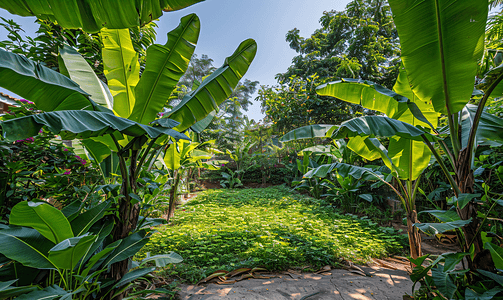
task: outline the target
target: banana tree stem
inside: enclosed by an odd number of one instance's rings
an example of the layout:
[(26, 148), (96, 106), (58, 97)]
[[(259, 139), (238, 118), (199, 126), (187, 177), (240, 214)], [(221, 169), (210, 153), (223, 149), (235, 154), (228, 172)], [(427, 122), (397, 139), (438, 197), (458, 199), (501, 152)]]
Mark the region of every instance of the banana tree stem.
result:
[(470, 132), (469, 137), (467, 148), (469, 152), (469, 162), (471, 162), (473, 153), (472, 149), (473, 149), (474, 144), (477, 130), (479, 125), (482, 112), (489, 97), (498, 84), (503, 80), (503, 73), (498, 76), (498, 77), (489, 87), (483, 97), (479, 103)]
[(152, 148), (155, 143), (157, 139), (158, 138), (153, 138), (147, 147), (140, 160), (138, 164), (134, 174), (134, 178), (137, 178), (141, 170), (143, 163), (144, 165), (145, 160), (149, 153), (151, 148)]
[(428, 140), (426, 136), (423, 134), (420, 136), (424, 139), (423, 140), (428, 147), (432, 152), (449, 182), (454, 191), (456, 196), (460, 196), (461, 192), (459, 188), (454, 179), (446, 167), (441, 158), (439, 154), (436, 150), (431, 144)]

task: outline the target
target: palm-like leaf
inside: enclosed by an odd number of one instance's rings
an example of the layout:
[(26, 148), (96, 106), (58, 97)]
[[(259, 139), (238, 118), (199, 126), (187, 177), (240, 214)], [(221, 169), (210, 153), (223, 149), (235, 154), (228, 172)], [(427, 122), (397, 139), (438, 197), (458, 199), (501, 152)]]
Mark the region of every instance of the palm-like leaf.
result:
[[(165, 135), (171, 136), (177, 139), (188, 139), (186, 136), (172, 129), (168, 129), (160, 127), (153, 127), (137, 123), (127, 119), (118, 117), (110, 113), (90, 111), (61, 111), (38, 114), (5, 121), (0, 123), (3, 130), (3, 137), (9, 140), (14, 140), (25, 139), (29, 137), (37, 135), (40, 129), (45, 126), (55, 134), (64, 134), (66, 139), (97, 137), (117, 132), (134, 137), (145, 135), (151, 138), (156, 138)], [(86, 120), (85, 124), (81, 120)]]
[(47, 258), (48, 251), (54, 244), (45, 238), (35, 230), (27, 227), (13, 227), (0, 230), (0, 252), (7, 257), (24, 265), (25, 266), (36, 268), (47, 269), (55, 268), (54, 264)]
[(70, 224), (67, 219), (60, 210), (57, 209), (46, 203), (39, 203), (23, 201), (13, 207), (9, 220), (10, 224), (14, 225), (30, 227), (35, 229), (47, 239), (54, 243), (59, 243), (66, 239), (74, 237)]
[(202, 120), (211, 112), (218, 108), (219, 105), (229, 97), (239, 81), (247, 71), (256, 54), (257, 48), (256, 41), (249, 39), (241, 43), (237, 50), (231, 56), (226, 58), (224, 65), (207, 77), (196, 90), (186, 95), (178, 105), (171, 111), (168, 117), (181, 123), (181, 124), (174, 128), (182, 132), (198, 121)]
[(452, 114), (461, 111), (470, 98), (477, 69), (477, 64), (483, 52), (485, 27), (487, 19), (488, 4), (487, 0), (474, 1), (470, 0), (464, 0), (455, 2), (436, 0), (423, 1), (415, 0), (389, 0), (394, 20), (400, 38), (401, 48), (401, 57), (407, 71), (408, 79), (413, 91), (422, 101), (431, 102), (437, 112)]
[(286, 142), (294, 140), (302, 139), (319, 138), (323, 138), (331, 135), (339, 126), (334, 125), (318, 124), (313, 125), (309, 125), (297, 128), (285, 134), (280, 140), (282, 142)]
[(129, 29), (103, 29), (101, 32), (103, 43), (103, 52), (102, 50), (104, 69), (104, 73), (108, 81), (108, 85), (114, 98), (114, 104), (113, 108), (116, 114), (125, 118), (129, 118), (135, 103), (134, 90), (139, 81), (139, 76), (140, 68), (138, 60), (138, 55), (134, 49), (131, 41)]
[(86, 31), (91, 33), (98, 32), (102, 27), (113, 29), (131, 28), (144, 25), (160, 17), (164, 11), (173, 11), (181, 9), (205, 0), (142, 0), (138, 1), (128, 0), (91, 0), (87, 1), (69, 0), (0, 0), (0, 7), (6, 9), (11, 13), (23, 16), (34, 16), (51, 21), (55, 21), (64, 28), (73, 29), (83, 28)]
[[(491, 114), (484, 111), (481, 115), (475, 139), (474, 147), (488, 140), (503, 143), (503, 119)], [(460, 124), (461, 132), (461, 143), (462, 147), (467, 147), (468, 141), (470, 130), (473, 126), (475, 116), (477, 108), (477, 105), (467, 104), (461, 113), (461, 120)]]
[(0, 86), (18, 95), (34, 102), (39, 109), (45, 111), (67, 110), (72, 109), (76, 110), (80, 109), (95, 110), (97, 105), (89, 99), (89, 95), (79, 87), (79, 85), (63, 75), (38, 63), (36, 63), (20, 55), (5, 51), (0, 49)]
[(200, 26), (199, 18), (194, 14), (183, 17), (179, 26), (168, 34), (168, 41), (164, 46), (156, 44), (149, 47), (147, 51), (147, 62), (146, 67), (136, 88), (136, 101), (132, 112), (129, 119), (143, 124), (147, 124), (155, 119), (157, 114), (161, 111), (179, 80), (187, 69), (190, 60), (194, 51), (199, 36)]
[(91, 246), (96, 240), (98, 236), (90, 235), (83, 236), (77, 237), (67, 239), (56, 245), (49, 251), (49, 258), (58, 268), (70, 270), (74, 268), (82, 257), (87, 254), (87, 252)]
[(362, 167), (355, 166), (343, 163), (333, 163), (331, 164), (325, 164), (311, 170), (304, 175), (305, 178), (319, 177), (323, 178), (333, 171), (337, 171), (340, 176), (345, 177), (351, 176), (355, 179), (360, 179), (366, 175), (367, 173), (376, 179), (380, 179), (380, 175), (373, 172), (371, 169)]
[(387, 137), (398, 136), (418, 141), (423, 141), (420, 135), (425, 135), (427, 133), (407, 123), (381, 116), (364, 116), (362, 117), (356, 118), (343, 122), (338, 129), (331, 137), (335, 139), (338, 139), (346, 137), (363, 136), (372, 136)]
[(60, 59), (60, 69), (65, 69), (68, 73), (69, 77), (79, 85), (81, 89), (88, 93), (95, 102), (109, 109), (113, 109), (113, 97), (108, 88), (96, 75), (85, 59), (74, 49), (68, 45), (65, 44), (62, 48), (59, 49)]

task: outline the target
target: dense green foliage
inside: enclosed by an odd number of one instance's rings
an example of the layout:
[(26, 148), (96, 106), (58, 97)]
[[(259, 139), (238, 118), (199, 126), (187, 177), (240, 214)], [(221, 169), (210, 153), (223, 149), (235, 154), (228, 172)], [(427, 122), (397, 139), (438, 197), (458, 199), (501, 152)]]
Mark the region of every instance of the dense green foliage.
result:
[(202, 193), (182, 207), (181, 211), (172, 219), (172, 225), (159, 229), (159, 233), (153, 235), (150, 242), (142, 250), (141, 258), (148, 252), (155, 254), (168, 250), (175, 250), (183, 256), (185, 267), (177, 266), (184, 270), (177, 275), (194, 282), (199, 280), (219, 269), (233, 270), (239, 267), (265, 266), (270, 270), (280, 270), (295, 266), (310, 266), (312, 270), (328, 264), (335, 265), (342, 259), (365, 262), (371, 257), (379, 257), (399, 252), (401, 248), (400, 239), (393, 229), (379, 227), (374, 223), (364, 218), (359, 219), (354, 216), (345, 216), (321, 205), (311, 198), (292, 193), (289, 189), (283, 186), (260, 189), (226, 190), (209, 190)]
[(398, 69), (400, 64), (398, 36), (392, 18), (390, 8), (386, 0), (354, 0), (349, 3), (344, 11), (326, 11), (319, 20), (321, 27), (308, 38), (301, 37), (297, 28), (287, 32), (286, 40), (299, 55), (293, 58), (292, 64), (285, 73), (277, 75), (279, 86), (261, 86), (258, 99), (261, 103), (262, 109), (269, 120), (274, 122), (278, 131), (284, 133), (295, 128), (312, 124), (336, 124), (349, 119), (362, 111), (361, 107), (338, 100), (316, 94), (315, 86), (343, 77), (370, 80), (391, 88), (398, 75)]

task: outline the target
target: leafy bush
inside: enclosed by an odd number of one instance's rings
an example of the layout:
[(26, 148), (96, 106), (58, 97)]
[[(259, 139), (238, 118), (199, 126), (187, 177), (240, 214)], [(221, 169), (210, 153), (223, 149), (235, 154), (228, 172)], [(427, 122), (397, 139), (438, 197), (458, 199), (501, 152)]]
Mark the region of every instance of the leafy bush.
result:
[(209, 190), (201, 193), (194, 199), (186, 204), (172, 220), (173, 226), (161, 228), (159, 233), (153, 235), (150, 242), (143, 248), (139, 256), (143, 257), (148, 252), (155, 254), (173, 250), (184, 257), (185, 265), (176, 267), (184, 272), (172, 271), (186, 280), (195, 282), (219, 269), (234, 269), (240, 267), (266, 266), (270, 270), (279, 270), (294, 266), (310, 266), (314, 269), (327, 264), (335, 265), (342, 259), (361, 262), (367, 261), (369, 257), (379, 257), (402, 250), (400, 238), (392, 228), (378, 228), (377, 224), (367, 219), (341, 215), (319, 205), (314, 199), (291, 193), (287, 187), (278, 186), (262, 189), (226, 190)]
[[(54, 135), (42, 130), (36, 137), (20, 140), (13, 143), (0, 139), (0, 153), (2, 157), (0, 164), (0, 213), (4, 219), (12, 207), (23, 200), (42, 199), (48, 199), (53, 203), (63, 206), (76, 200), (84, 198), (89, 190), (84, 185), (91, 185), (100, 179), (99, 172), (89, 163), (74, 153), (72, 149), (54, 139)], [(32, 102), (21, 99), (20, 107), (11, 109), (11, 114), (3, 116), (3, 119), (9, 119), (15, 116), (31, 115), (35, 107)]]

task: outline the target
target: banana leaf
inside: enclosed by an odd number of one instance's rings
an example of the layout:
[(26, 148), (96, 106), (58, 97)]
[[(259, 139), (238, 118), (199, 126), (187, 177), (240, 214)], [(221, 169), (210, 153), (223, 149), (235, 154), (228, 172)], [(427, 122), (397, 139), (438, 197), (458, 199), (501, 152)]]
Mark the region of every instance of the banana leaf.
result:
[[(503, 143), (503, 119), (491, 114), (484, 111), (481, 115), (477, 131), (475, 137), (475, 141), (474, 145), (475, 147), (488, 140)], [(473, 122), (477, 109), (477, 105), (467, 104), (461, 113), (461, 120), (460, 124), (461, 130), (461, 142), (462, 148), (466, 147), (468, 143), (469, 136), (470, 130), (473, 126)]]
[(69, 29), (77, 29), (81, 28), (87, 32), (94, 33), (98, 32), (102, 28), (118, 29), (142, 26), (162, 16), (163, 12), (179, 10), (205, 0), (92, 0), (86, 1), (74, 0), (0, 0), (0, 8), (5, 9), (11, 13), (23, 16), (36, 16), (41, 19), (57, 22), (61, 27)]
[(390, 138), (388, 149), (388, 156), (391, 158), (394, 168), (397, 172), (400, 179), (407, 180), (416, 180), (428, 166), (430, 162), (432, 154), (431, 150), (428, 147), (423, 141), (417, 141), (402, 137), (395, 136)]
[(333, 163), (331, 164), (325, 164), (311, 170), (304, 175), (305, 178), (319, 177), (323, 178), (333, 171), (337, 171), (340, 176), (345, 177), (351, 176), (355, 179), (360, 179), (366, 175), (370, 175), (379, 181), (380, 175), (374, 172), (368, 168), (355, 166), (343, 163)]
[(83, 235), (85, 236), (76, 237), (67, 239), (56, 245), (49, 251), (49, 258), (57, 267), (61, 269), (72, 270), (76, 266), (80, 259), (86, 255), (88, 250), (96, 240), (98, 236), (90, 235)]
[(70, 223), (73, 232), (75, 236), (80, 236), (88, 232), (92, 225), (93, 225), (103, 217), (105, 213), (110, 207), (112, 202), (110, 201), (104, 201), (104, 202), (94, 207), (79, 215), (73, 220)]
[(109, 109), (113, 109), (113, 97), (109, 90), (107, 85), (100, 80), (96, 75), (85, 59), (73, 48), (66, 44), (59, 48), (59, 59), (60, 69), (62, 68), (68, 72), (69, 77), (80, 86), (82, 90), (91, 95), (91, 99), (100, 105)]
[(34, 229), (18, 226), (0, 230), (0, 253), (11, 259), (20, 263), (25, 266), (40, 269), (55, 269), (56, 267), (47, 257), (49, 251), (55, 244), (46, 239)]
[(435, 111), (446, 114), (451, 114), (461, 111), (469, 100), (472, 93), (477, 69), (477, 65), (483, 53), (484, 45), (484, 39), (488, 10), (488, 0), (461, 0), (456, 2), (435, 0), (429, 1), (407, 0), (390, 0), (389, 4), (393, 13), (393, 17), (399, 36), (401, 47), (401, 58), (407, 72), (408, 80), (413, 91), (422, 101), (432, 102)]
[(416, 227), (420, 230), (429, 235), (434, 235), (459, 228), (460, 228), (470, 223), (472, 219), (471, 218), (467, 220), (458, 220), (449, 222), (441, 223), (416, 223), (412, 225)]
[[(0, 298), (3, 299), (7, 299), (11, 297), (15, 297), (23, 294), (27, 294), (29, 293), (40, 289), (40, 287), (36, 285), (22, 286), (16, 287), (18, 286), (12, 286), (12, 284), (17, 280), (12, 280), (8, 282), (3, 282), (3, 285), (4, 284), (0, 290)], [(6, 284), (10, 284), (8, 286), (4, 285)]]
[(424, 127), (429, 126), (435, 130), (438, 125), (438, 121), (440, 114), (435, 111), (431, 103), (419, 99), (412, 90), (409, 83), (405, 67), (402, 64), (399, 70), (399, 75), (392, 90), (410, 100), (409, 101), (414, 103), (414, 105), (408, 105), (409, 110), (404, 112), (398, 119), (399, 120), (410, 124), (414, 126), (419, 125)]
[(323, 138), (329, 136), (339, 127), (335, 125), (319, 124), (309, 125), (298, 128), (291, 131), (287, 133), (282, 137), (280, 138), (280, 142), (286, 142), (294, 140), (316, 138), (314, 137)]
[(13, 207), (10, 215), (9, 222), (10, 224), (14, 225), (30, 227), (37, 230), (42, 235), (53, 243), (59, 243), (66, 239), (74, 237), (70, 224), (61, 211), (46, 203), (42, 202), (37, 203), (29, 201), (22, 201)]
[(154, 120), (164, 106), (179, 80), (187, 69), (198, 40), (200, 29), (200, 21), (196, 14), (192, 14), (182, 18), (179, 26), (168, 34), (168, 42), (164, 45), (154, 44), (147, 49), (146, 63), (146, 67), (135, 90), (135, 97), (136, 101), (129, 119), (142, 124), (147, 124)]
[(257, 48), (256, 41), (249, 39), (241, 43), (237, 50), (231, 56), (226, 58), (224, 65), (215, 71), (203, 81), (197, 89), (186, 95), (178, 105), (169, 113), (168, 117), (181, 123), (175, 129), (179, 131), (184, 131), (197, 122), (204, 119), (209, 113), (217, 109), (219, 105), (229, 97), (239, 81), (247, 71), (256, 54)]
[(407, 123), (381, 116), (364, 116), (362, 117), (356, 118), (343, 122), (335, 133), (331, 134), (333, 139), (341, 139), (341, 138), (358, 136), (387, 137), (398, 136), (418, 141), (423, 141), (420, 135), (425, 135), (429, 136), (429, 134)]
[(54, 285), (43, 288), (45, 289), (40, 290), (36, 290), (30, 293), (26, 294), (24, 294), (16, 298), (17, 299), (21, 300), (44, 299), (61, 299), (65, 299), (65, 295), (67, 299), (71, 299), (71, 294), (62, 288), (55, 284)]
[(217, 112), (215, 109), (214, 111), (210, 112), (205, 118), (200, 121), (197, 122), (190, 127), (192, 131), (196, 133), (200, 133), (206, 129), (211, 123), (215, 117), (217, 113)]
[(139, 81), (140, 66), (138, 59), (138, 54), (134, 49), (131, 41), (129, 29), (102, 29), (101, 34), (103, 45), (102, 55), (103, 57), (104, 73), (107, 79), (109, 88), (114, 98), (113, 109), (116, 114), (124, 118), (129, 118), (135, 104), (135, 97), (134, 90)]
[(37, 114), (1, 122), (0, 125), (3, 130), (3, 137), (9, 140), (17, 140), (24, 139), (36, 135), (43, 126), (47, 126), (49, 130), (55, 134), (64, 134), (66, 139), (72, 139), (77, 138), (82, 139), (101, 136), (117, 132), (134, 137), (145, 135), (151, 138), (156, 138), (163, 135), (171, 136), (177, 139), (184, 139), (189, 140), (187, 136), (172, 129), (168, 129), (160, 127), (152, 127), (134, 122), (125, 118), (121, 118), (109, 113), (91, 111), (71, 110), (66, 111), (60, 111)]
[(97, 104), (90, 100), (88, 94), (80, 88), (78, 84), (74, 82), (67, 77), (57, 72), (38, 63), (32, 61), (23, 56), (8, 52), (0, 49), (0, 86), (26, 99), (34, 102), (38, 109), (45, 111), (76, 110), (84, 109), (89, 110), (98, 110)]
[(146, 230), (141, 230), (123, 239), (119, 246), (113, 251), (103, 264), (104, 266), (108, 266), (116, 262), (124, 260), (136, 254), (149, 240)]

